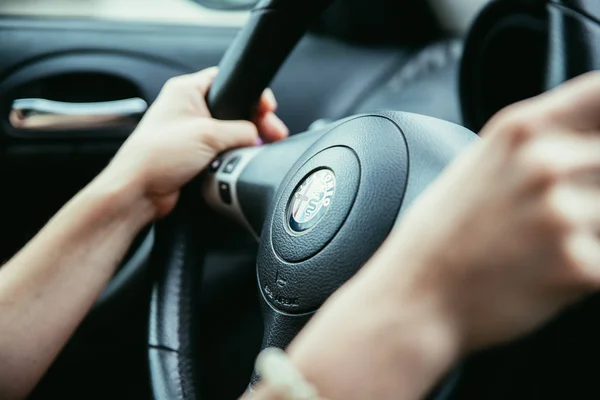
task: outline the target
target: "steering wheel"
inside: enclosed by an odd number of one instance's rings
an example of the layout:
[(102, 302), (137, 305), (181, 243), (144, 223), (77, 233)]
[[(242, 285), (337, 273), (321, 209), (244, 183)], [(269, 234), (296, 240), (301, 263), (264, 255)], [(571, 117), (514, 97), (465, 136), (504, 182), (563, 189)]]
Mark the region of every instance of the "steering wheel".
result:
[[(203, 233), (206, 229), (201, 211), (203, 202), (211, 209), (231, 216), (250, 231), (259, 242), (256, 271), (264, 322), (263, 348), (273, 346), (285, 348), (331, 294), (353, 276), (381, 245), (405, 210), (453, 159), (478, 138), (474, 133), (458, 125), (424, 116), (392, 111), (384, 111), (350, 117), (270, 145), (238, 149), (222, 154), (199, 179), (184, 188), (179, 204), (171, 216), (157, 226), (153, 261), (161, 268), (152, 294), (149, 330), (149, 358), (153, 394), (156, 399), (194, 399), (199, 397), (197, 367), (193, 355), (195, 331), (206, 329), (194, 317), (195, 299), (201, 290), (195, 278), (201, 273)], [(305, 32), (312, 18), (329, 5), (329, 0), (262, 0), (255, 9), (247, 25), (241, 31), (222, 59), (218, 75), (207, 98), (214, 117), (222, 119), (249, 118), (261, 94), (289, 53)], [(450, 378), (433, 395), (443, 397), (454, 382)], [(248, 379), (253, 383), (260, 379), (256, 375)]]
[(463, 122), (470, 129), (478, 131), (492, 115), (507, 105), (539, 94), (583, 73), (600, 68), (600, 55), (597, 44), (600, 39), (600, 2), (583, 0), (492, 0), (480, 13), (472, 26), (465, 42), (460, 75), (460, 94)]

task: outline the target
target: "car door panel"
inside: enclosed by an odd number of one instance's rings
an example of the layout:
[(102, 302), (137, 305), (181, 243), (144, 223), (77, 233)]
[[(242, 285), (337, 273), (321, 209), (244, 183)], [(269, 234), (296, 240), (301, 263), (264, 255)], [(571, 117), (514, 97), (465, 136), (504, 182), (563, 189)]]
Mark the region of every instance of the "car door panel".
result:
[[(187, 71), (159, 61), (150, 61), (137, 55), (109, 52), (81, 51), (51, 56), (25, 64), (12, 74), (8, 75), (0, 85), (0, 93), (3, 93), (9, 104), (2, 104), (3, 108), (10, 107), (10, 102), (37, 95), (45, 100), (60, 101), (68, 100), (91, 103), (107, 101), (123, 100), (127, 97), (139, 97), (143, 99), (154, 99), (160, 90), (163, 82), (173, 76)], [(107, 127), (101, 125), (97, 128), (65, 129), (21, 129), (10, 123), (6, 129), (6, 134), (12, 138), (23, 139), (23, 144), (37, 142), (41, 139), (66, 139), (89, 142), (89, 139), (126, 138), (130, 131), (111, 126)], [(94, 125), (90, 120), (90, 127)]]
[[(165, 81), (171, 77), (215, 65), (236, 32), (235, 28), (168, 27), (131, 23), (106, 23), (94, 21), (1, 18), (0, 24), (0, 133), (2, 161), (0, 168), (4, 210), (10, 210), (2, 220), (2, 259), (6, 259), (27, 241), (50, 217), (65, 202), (104, 167), (133, 127), (60, 131), (19, 130), (11, 126), (7, 118), (13, 101), (20, 98), (40, 97), (55, 101), (65, 100), (90, 102), (120, 99), (111, 97), (122, 95), (141, 97), (149, 103), (155, 99)], [(78, 331), (34, 394), (32, 398), (142, 398), (147, 391), (144, 339), (150, 282), (148, 274), (135, 274), (136, 284), (124, 284), (128, 289), (126, 294), (107, 292), (111, 297), (103, 300), (109, 307), (96, 308)], [(114, 90), (104, 87), (108, 81), (125, 86)], [(99, 76), (111, 79), (93, 79)]]
[[(8, 124), (7, 118), (12, 102), (21, 96), (19, 88), (41, 79), (66, 74), (86, 74), (97, 73), (120, 78), (132, 85), (149, 104), (153, 101), (164, 83), (169, 77), (202, 69), (216, 64), (237, 32), (237, 28), (167, 25), (93, 20), (17, 18), (0, 17), (0, 146), (3, 158), (4, 188), (8, 190), (18, 183), (19, 192), (5, 201), (16, 210), (1, 229), (7, 233), (20, 230), (28, 234), (17, 233), (2, 246), (2, 258), (6, 258), (24, 243), (22, 239), (30, 235), (65, 200), (96, 173), (110, 158), (131, 129), (119, 130), (113, 129), (64, 132), (18, 132)], [(352, 111), (352, 107), (377, 83), (387, 78), (406, 58), (408, 51), (391, 48), (360, 47), (317, 36), (307, 36), (272, 83), (280, 104), (279, 113), (293, 132), (303, 131), (316, 118), (339, 118)], [(57, 200), (47, 193), (38, 193), (34, 183), (45, 174), (62, 177), (59, 181), (47, 177), (46, 182), (52, 181)], [(80, 101), (92, 100), (87, 93), (97, 91), (93, 82), (87, 87), (69, 88)], [(36, 208), (35, 218), (23, 212), (26, 205)], [(46, 197), (46, 204), (30, 204), (32, 198)], [(22, 178), (28, 178), (26, 186)]]

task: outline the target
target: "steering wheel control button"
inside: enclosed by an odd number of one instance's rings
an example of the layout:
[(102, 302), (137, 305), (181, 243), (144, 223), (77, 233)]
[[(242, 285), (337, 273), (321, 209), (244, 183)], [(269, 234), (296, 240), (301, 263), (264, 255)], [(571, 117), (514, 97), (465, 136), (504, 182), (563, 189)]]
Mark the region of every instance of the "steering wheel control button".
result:
[(294, 263), (309, 259), (322, 250), (334, 237), (344, 222), (352, 207), (358, 189), (360, 177), (360, 164), (355, 154), (351, 149), (341, 146), (334, 146), (321, 151), (307, 161), (296, 173), (288, 183), (275, 209), (276, 216), (272, 228), (273, 248), (283, 260)]
[(222, 163), (222, 159), (218, 158), (215, 158), (209, 165), (209, 169), (208, 167), (209, 172), (214, 173), (218, 170)]
[(232, 199), (231, 190), (229, 183), (223, 182), (219, 182), (219, 194), (222, 202), (223, 202), (228, 205), (232, 203)]
[(225, 165), (223, 169), (223, 173), (229, 174), (233, 173), (240, 160), (241, 156), (236, 156), (232, 158), (225, 164)]
[(323, 218), (332, 202), (335, 193), (336, 181), (335, 175), (331, 169), (321, 169), (314, 172), (305, 179), (296, 189), (293, 194), (288, 206), (288, 219), (289, 227), (293, 232), (301, 234), (306, 232), (312, 228)]

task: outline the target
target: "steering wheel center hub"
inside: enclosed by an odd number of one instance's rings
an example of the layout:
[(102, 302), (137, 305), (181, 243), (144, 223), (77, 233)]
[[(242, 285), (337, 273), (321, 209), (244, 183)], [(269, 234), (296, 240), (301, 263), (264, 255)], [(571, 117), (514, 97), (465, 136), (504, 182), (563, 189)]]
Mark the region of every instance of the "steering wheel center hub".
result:
[(388, 235), (397, 217), (403, 199), (408, 172), (408, 153), (403, 133), (391, 120), (380, 116), (365, 116), (345, 121), (327, 132), (305, 152), (282, 183), (276, 196), (274, 208), (264, 224), (258, 257), (257, 272), (264, 299), (274, 308), (284, 313), (301, 314), (315, 311), (333, 292), (353, 275), (374, 252)]
[(360, 164), (356, 155), (350, 148), (343, 146), (334, 146), (320, 151), (304, 163), (287, 183), (278, 203), (275, 208), (271, 231), (271, 238), (276, 255), (288, 263), (298, 263), (309, 259), (321, 251), (328, 245), (344, 223), (353, 205), (358, 189), (360, 177)]

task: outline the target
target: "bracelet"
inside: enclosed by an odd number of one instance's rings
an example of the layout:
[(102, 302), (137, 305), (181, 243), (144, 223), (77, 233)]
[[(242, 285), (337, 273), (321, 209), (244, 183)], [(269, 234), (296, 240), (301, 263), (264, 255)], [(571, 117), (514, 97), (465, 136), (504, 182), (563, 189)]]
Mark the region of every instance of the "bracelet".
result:
[(264, 382), (268, 384), (271, 390), (282, 400), (327, 400), (320, 397), (316, 388), (311, 384), (306, 381), (302, 375), (293, 364), (285, 352), (278, 348), (267, 348), (262, 351), (257, 358), (255, 365), (256, 370)]

